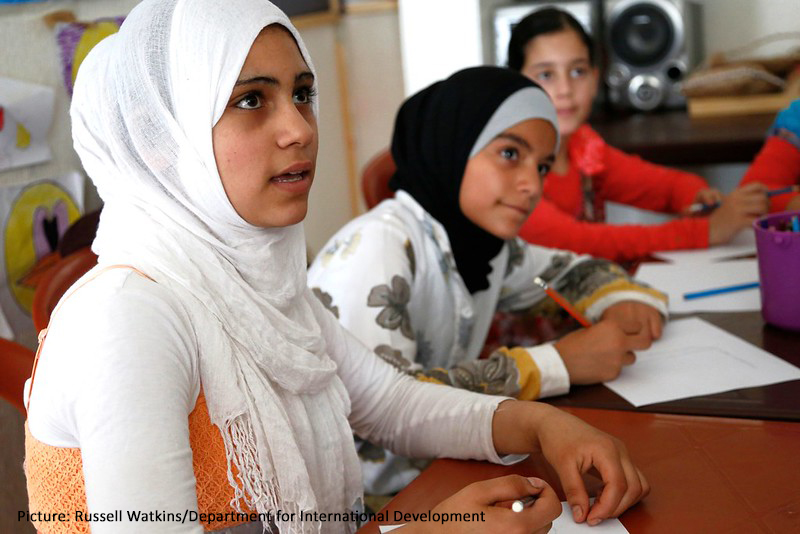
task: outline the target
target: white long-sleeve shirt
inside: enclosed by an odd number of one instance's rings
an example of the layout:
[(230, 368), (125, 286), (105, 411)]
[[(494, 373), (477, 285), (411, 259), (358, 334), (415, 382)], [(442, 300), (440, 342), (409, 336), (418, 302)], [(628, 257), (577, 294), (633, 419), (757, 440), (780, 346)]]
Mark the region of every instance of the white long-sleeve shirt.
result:
[[(193, 410), (201, 388), (197, 342), (188, 308), (170, 290), (127, 269), (113, 269), (97, 277), (70, 296), (53, 316), (37, 369), (28, 420), (29, 429), (34, 438), (51, 446), (81, 448), (89, 512), (127, 510), (179, 512), (198, 509), (188, 427), (188, 414)], [(502, 463), (493, 447), (491, 424), (494, 411), (503, 398), (475, 394), (447, 387), (421, 383), (396, 371), (341, 328), (333, 316), (323, 319), (322, 329), (330, 355), (338, 365), (338, 372), (351, 397), (350, 423), (356, 432), (403, 455), (485, 459)], [(114, 522), (91, 524), (93, 534), (140, 532), (147, 524)], [(158, 523), (158, 532), (202, 532), (201, 524)]]

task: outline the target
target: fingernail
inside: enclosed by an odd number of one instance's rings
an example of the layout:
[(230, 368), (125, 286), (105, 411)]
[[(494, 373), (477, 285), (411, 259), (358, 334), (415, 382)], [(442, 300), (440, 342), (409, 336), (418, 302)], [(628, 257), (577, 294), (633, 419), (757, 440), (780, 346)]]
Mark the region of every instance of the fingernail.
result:
[(536, 477), (528, 477), (527, 479), (533, 487), (539, 489), (544, 488), (546, 483), (541, 479)]
[(580, 521), (582, 516), (582, 510), (580, 506), (579, 505), (575, 505), (573, 506), (572, 507), (573, 517), (576, 522)]
[(589, 525), (594, 526), (599, 525), (597, 524), (601, 523), (602, 519), (598, 518), (595, 518), (588, 521)]

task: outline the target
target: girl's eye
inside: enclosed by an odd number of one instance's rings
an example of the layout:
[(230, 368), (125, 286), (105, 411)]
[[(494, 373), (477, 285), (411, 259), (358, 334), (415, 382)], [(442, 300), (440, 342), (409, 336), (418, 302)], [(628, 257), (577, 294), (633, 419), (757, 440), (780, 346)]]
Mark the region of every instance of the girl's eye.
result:
[(552, 73), (549, 71), (542, 71), (536, 75), (536, 79), (539, 80), (544, 81), (548, 81), (552, 79)]
[(303, 105), (312, 104), (314, 101), (318, 91), (313, 87), (308, 86), (306, 87), (302, 87), (295, 90), (293, 97), (295, 104), (299, 104)]
[(515, 148), (508, 148), (503, 148), (500, 153), (502, 158), (508, 160), (515, 161), (519, 158), (519, 151)]
[(547, 163), (542, 163), (537, 166), (538, 174), (539, 172), (539, 177), (542, 178), (546, 176), (550, 171), (551, 167), (551, 165)]
[(262, 97), (258, 92), (252, 92), (245, 95), (235, 103), (235, 107), (246, 110), (257, 109), (263, 106)]
[(586, 75), (587, 71), (588, 70), (582, 67), (578, 67), (571, 70), (570, 73), (571, 77), (576, 78), (580, 78)]

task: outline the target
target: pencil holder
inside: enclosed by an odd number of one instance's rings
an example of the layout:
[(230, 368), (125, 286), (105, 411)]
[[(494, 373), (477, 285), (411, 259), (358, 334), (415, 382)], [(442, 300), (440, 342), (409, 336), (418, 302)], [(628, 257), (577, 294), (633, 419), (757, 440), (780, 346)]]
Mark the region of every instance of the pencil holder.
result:
[(763, 217), (754, 222), (760, 281), (761, 304), (762, 314), (765, 321), (781, 328), (800, 331), (800, 234), (792, 223), (794, 218), (800, 218), (800, 211), (778, 213)]

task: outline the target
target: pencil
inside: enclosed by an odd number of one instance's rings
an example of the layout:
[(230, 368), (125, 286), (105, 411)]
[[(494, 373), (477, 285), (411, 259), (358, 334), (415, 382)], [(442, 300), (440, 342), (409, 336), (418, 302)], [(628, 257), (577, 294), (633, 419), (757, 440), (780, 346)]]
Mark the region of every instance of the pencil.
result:
[[(688, 212), (694, 214), (709, 212), (720, 206), (720, 202), (716, 202), (712, 204), (705, 204), (697, 202), (689, 206)], [(792, 186), (770, 190), (766, 192), (767, 197), (770, 198), (777, 195), (794, 192), (800, 192), (800, 186), (794, 185)]]
[(534, 282), (538, 285), (570, 315), (580, 323), (583, 327), (591, 327), (592, 323), (579, 312), (561, 295), (557, 291), (553, 289), (541, 278), (537, 276), (534, 278)]
[(759, 287), (759, 282), (750, 282), (752, 283), (747, 283), (711, 289), (694, 292), (686, 293), (683, 296), (684, 300), (688, 300), (732, 292), (743, 290), (751, 289)]

